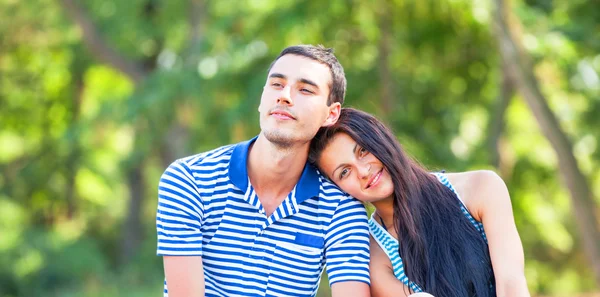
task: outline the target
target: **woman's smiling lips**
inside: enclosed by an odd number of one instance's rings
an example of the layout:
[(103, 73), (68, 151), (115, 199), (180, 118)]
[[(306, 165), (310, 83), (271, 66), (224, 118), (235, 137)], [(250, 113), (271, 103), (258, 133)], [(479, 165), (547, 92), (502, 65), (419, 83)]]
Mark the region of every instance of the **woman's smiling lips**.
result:
[(383, 169), (381, 169), (381, 170), (372, 176), (372, 177), (367, 184), (366, 189), (370, 188), (377, 185), (380, 179), (383, 172)]

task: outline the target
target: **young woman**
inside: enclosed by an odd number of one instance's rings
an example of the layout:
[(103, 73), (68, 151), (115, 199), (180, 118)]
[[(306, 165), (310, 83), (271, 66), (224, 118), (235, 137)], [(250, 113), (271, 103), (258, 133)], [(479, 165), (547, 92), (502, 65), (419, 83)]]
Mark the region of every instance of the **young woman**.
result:
[(413, 293), (426, 292), (437, 297), (494, 296), (509, 296), (514, 297), (529, 296), (524, 274), (524, 258), (522, 246), (513, 218), (511, 203), (506, 186), (500, 177), (491, 171), (474, 171), (458, 173), (431, 173), (407, 156), (391, 131), (373, 116), (355, 109), (343, 108), (337, 124), (320, 130), (312, 142), (309, 160), (318, 166), (321, 172), (347, 193), (362, 201), (371, 203), (376, 209), (369, 222), (372, 237), (371, 252), (371, 292), (373, 296), (407, 296)]

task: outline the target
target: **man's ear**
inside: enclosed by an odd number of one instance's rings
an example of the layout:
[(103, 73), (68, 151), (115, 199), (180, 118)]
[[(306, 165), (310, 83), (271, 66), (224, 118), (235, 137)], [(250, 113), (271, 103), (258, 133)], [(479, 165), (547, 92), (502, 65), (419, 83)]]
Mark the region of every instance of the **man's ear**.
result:
[(332, 125), (336, 123), (339, 118), (341, 110), (341, 104), (338, 102), (333, 102), (329, 107), (329, 112), (327, 117), (326, 120), (322, 126), (323, 127), (327, 127)]

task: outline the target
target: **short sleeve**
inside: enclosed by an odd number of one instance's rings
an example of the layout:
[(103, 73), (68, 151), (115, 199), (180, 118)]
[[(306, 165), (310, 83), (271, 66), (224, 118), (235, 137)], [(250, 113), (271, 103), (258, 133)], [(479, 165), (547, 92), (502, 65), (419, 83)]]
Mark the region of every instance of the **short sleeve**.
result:
[(367, 214), (365, 208), (360, 202), (349, 196), (345, 196), (340, 202), (332, 218), (326, 237), (325, 255), (326, 259), (326, 267), (330, 285), (332, 285), (337, 282), (350, 281), (358, 281), (370, 284), (369, 271), (369, 262), (370, 258), (369, 249), (369, 234)]
[(202, 256), (202, 232), (203, 212), (204, 206), (192, 174), (190, 169), (182, 161), (174, 161), (165, 171), (160, 179), (158, 189), (158, 203), (156, 219), (157, 237), (157, 254), (162, 256), (166, 255), (173, 256)]

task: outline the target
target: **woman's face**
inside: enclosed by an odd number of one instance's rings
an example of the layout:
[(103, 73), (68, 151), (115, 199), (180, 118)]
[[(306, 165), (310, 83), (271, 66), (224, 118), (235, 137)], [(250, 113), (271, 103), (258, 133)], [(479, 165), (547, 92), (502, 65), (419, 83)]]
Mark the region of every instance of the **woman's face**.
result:
[(318, 165), (322, 172), (327, 176), (344, 191), (363, 202), (374, 202), (391, 197), (393, 194), (393, 184), (388, 171), (377, 158), (356, 143), (350, 136), (345, 133), (337, 133), (325, 148), (321, 155)]

